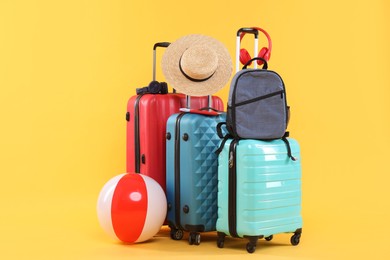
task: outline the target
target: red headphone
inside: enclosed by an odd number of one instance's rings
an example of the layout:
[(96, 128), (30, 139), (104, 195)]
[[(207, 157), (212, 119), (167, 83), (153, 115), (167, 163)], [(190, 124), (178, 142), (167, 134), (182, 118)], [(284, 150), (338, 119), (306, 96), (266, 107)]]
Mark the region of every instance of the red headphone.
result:
[[(264, 59), (267, 61), (269, 61), (271, 54), (272, 47), (272, 43), (271, 39), (269, 35), (264, 29), (257, 27), (253, 27), (251, 28), (264, 33), (268, 40), (268, 49), (267, 47), (263, 47), (259, 52), (257, 57), (259, 57)], [(240, 48), (240, 62), (244, 65), (250, 60), (252, 59), (251, 55), (249, 53), (246, 49), (242, 48), (241, 50)], [(241, 32), (240, 37), (240, 42), (246, 33), (245, 32)], [(258, 65), (262, 65), (263, 63), (263, 61), (259, 60), (257, 60)], [(252, 63), (248, 64), (251, 65), (251, 64)]]

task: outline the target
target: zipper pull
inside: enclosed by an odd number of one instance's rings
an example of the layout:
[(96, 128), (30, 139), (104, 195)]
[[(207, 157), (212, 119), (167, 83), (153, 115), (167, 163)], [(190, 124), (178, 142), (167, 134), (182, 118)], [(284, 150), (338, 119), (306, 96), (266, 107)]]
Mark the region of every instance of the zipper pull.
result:
[(230, 155), (228, 163), (229, 161), (229, 168), (233, 168), (234, 163), (233, 160), (233, 153), (231, 150)]

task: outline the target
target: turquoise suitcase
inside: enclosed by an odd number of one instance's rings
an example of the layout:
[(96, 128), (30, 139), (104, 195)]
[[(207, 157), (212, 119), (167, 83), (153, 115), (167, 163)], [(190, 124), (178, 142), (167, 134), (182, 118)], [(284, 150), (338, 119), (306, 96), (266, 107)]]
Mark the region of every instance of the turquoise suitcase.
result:
[(181, 113), (172, 115), (168, 118), (167, 125), (166, 158), (166, 183), (168, 208), (167, 217), (168, 224), (171, 229), (170, 235), (173, 240), (180, 240), (183, 236), (183, 231), (190, 232), (188, 239), (190, 244), (200, 245), (200, 232), (212, 231), (216, 231), (217, 207), (217, 189), (218, 157), (216, 153), (220, 140), (216, 132), (216, 125), (220, 122), (226, 122), (226, 113), (221, 113), (213, 116), (191, 113)]
[[(266, 141), (247, 139), (239, 140), (228, 139), (218, 157), (218, 216), (216, 226), (218, 233), (217, 247), (224, 247), (225, 236), (242, 237), (250, 239), (246, 248), (249, 253), (254, 253), (258, 239), (264, 238), (268, 241), (272, 239), (274, 234), (283, 233), (294, 233), (290, 241), (292, 245), (297, 245), (300, 240), (302, 229), (301, 204), (301, 176), (300, 149), (297, 141), (291, 138), (287, 138), (290, 147), (281, 139)], [(295, 161), (288, 156), (288, 148), (294, 157)]]

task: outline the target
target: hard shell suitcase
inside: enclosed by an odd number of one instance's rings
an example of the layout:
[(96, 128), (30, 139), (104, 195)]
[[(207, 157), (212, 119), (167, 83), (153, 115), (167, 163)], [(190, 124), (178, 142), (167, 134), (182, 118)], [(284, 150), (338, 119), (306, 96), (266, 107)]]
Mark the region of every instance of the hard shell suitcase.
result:
[[(289, 148), (284, 139), (278, 139), (271, 141), (266, 141), (247, 139), (240, 140), (228, 139), (218, 157), (218, 216), (216, 227), (218, 234), (217, 247), (223, 248), (225, 236), (229, 235), (233, 237), (248, 237), (247, 251), (251, 254), (255, 251), (257, 240), (263, 237), (267, 240), (271, 240), (274, 234), (289, 232), (295, 233), (291, 238), (291, 245), (297, 245), (300, 240), (302, 229), (301, 204), (301, 176), (300, 149), (296, 140), (288, 138)], [(288, 151), (294, 155), (294, 161), (288, 155)]]
[[(126, 152), (127, 172), (132, 172), (141, 173), (153, 178), (158, 182), (165, 192), (166, 178), (166, 148), (165, 150), (166, 123), (169, 116), (180, 111), (181, 108), (186, 106), (186, 95), (177, 93), (159, 94), (151, 94), (147, 93), (145, 94), (135, 95), (130, 98), (127, 104), (127, 111), (126, 115), (127, 125)], [(210, 102), (208, 96), (203, 97), (196, 97), (192, 98), (192, 108), (200, 108), (208, 106)], [(168, 47), (170, 43), (164, 42), (154, 44), (153, 51), (153, 81), (155, 81), (156, 75), (156, 47)], [(212, 96), (211, 104), (215, 109), (224, 110), (223, 100), (216, 96)]]
[(181, 113), (170, 116), (167, 123), (167, 177), (167, 197), (168, 205), (167, 222), (171, 229), (171, 238), (175, 240), (180, 240), (183, 236), (183, 231), (189, 231), (189, 244), (200, 244), (200, 232), (215, 231), (215, 227), (217, 215), (217, 155), (214, 153), (218, 146), (220, 140), (216, 132), (216, 125), (226, 120), (226, 113), (221, 113), (215, 116), (190, 113)]

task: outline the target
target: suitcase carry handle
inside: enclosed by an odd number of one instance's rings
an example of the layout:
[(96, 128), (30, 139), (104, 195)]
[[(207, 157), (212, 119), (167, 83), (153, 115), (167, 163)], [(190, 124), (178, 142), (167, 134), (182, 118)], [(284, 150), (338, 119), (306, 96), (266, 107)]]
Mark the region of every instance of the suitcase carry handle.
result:
[(243, 69), (247, 69), (247, 67), (252, 61), (259, 60), (263, 61), (263, 65), (262, 69), (267, 70), (268, 68), (268, 64), (266, 60), (262, 58), (258, 57), (254, 57), (256, 58), (253, 58), (246, 63), (242, 68)]
[(217, 110), (216, 109), (208, 110), (208, 108), (204, 109), (196, 109), (180, 108), (181, 113), (182, 112), (186, 112), (194, 114), (198, 114), (210, 116), (216, 116), (221, 115), (219, 114), (222, 113)]
[[(258, 50), (258, 30), (250, 27), (243, 27), (245, 28), (241, 28), (237, 31), (236, 44), (236, 72), (238, 72), (240, 68), (240, 44), (242, 38), (246, 33), (253, 34), (254, 34), (254, 56), (257, 56)], [(255, 63), (254, 68), (257, 68), (257, 63)]]
[(212, 107), (208, 106), (209, 107), (204, 107), (199, 109), (195, 111), (191, 111), (194, 113), (206, 115), (212, 116), (216, 116), (220, 115), (223, 111), (221, 111)]
[(204, 107), (199, 109), (200, 110), (211, 110), (217, 112), (224, 112), (222, 111), (221, 111), (212, 107)]

